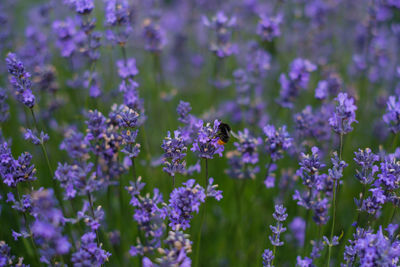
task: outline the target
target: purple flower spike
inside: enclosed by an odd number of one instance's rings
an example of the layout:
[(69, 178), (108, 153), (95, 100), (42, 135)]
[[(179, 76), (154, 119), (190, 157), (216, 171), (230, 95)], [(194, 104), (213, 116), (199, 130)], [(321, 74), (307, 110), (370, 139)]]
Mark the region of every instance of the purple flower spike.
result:
[(339, 93), (335, 99), (338, 103), (338, 104), (333, 115), (329, 120), (329, 124), (330, 124), (334, 132), (342, 135), (351, 132), (353, 129), (351, 125), (353, 122), (357, 123), (355, 111), (358, 109), (354, 104), (354, 98), (348, 97), (347, 93)]
[(134, 58), (130, 58), (126, 60), (126, 64), (124, 60), (118, 60), (117, 62), (118, 72), (119, 76), (123, 79), (134, 78), (139, 72), (136, 66), (136, 61)]
[(17, 100), (29, 108), (33, 108), (35, 104), (35, 97), (31, 90), (32, 84), (30, 78), (31, 74), (25, 70), (24, 64), (20, 61), (14, 53), (9, 53), (6, 59), (7, 66), (9, 74), (11, 75), (10, 80), (11, 85), (13, 86), (15, 95)]
[(191, 151), (198, 152), (198, 155), (200, 158), (213, 159), (214, 155), (217, 154), (221, 157), (224, 150), (224, 145), (220, 144), (218, 134), (220, 122), (216, 119), (212, 128), (210, 123), (208, 123), (204, 126), (204, 125), (198, 130), (197, 137), (194, 141)]
[(171, 192), (168, 208), (168, 214), (170, 221), (170, 225), (172, 229), (176, 229), (179, 225), (183, 229), (190, 228), (190, 222), (193, 217), (193, 212), (199, 212), (199, 208), (201, 203), (205, 202), (206, 194), (204, 189), (199, 184), (195, 184), (195, 180), (190, 178), (187, 182), (183, 183), (183, 187), (176, 188)]

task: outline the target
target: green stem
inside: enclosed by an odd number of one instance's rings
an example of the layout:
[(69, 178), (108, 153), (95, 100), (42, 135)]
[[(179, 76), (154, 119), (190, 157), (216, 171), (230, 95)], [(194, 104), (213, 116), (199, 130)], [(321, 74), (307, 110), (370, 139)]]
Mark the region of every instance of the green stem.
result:
[[(51, 166), (48, 156), (47, 151), (44, 144), (41, 141), (41, 144), (42, 150), (46, 160), (48, 168), (52, 176), (54, 173), (54, 172)], [(37, 133), (39, 136), (41, 132), (38, 126), (38, 125), (35, 114), (32, 108), (30, 110), (31, 112), (35, 127), (37, 131)]]
[[(201, 243), (201, 239), (202, 235), (201, 234), (203, 226), (205, 220), (206, 208), (206, 201), (205, 199), (204, 206), (203, 208), (202, 208), (200, 224), (200, 228), (198, 232), (197, 241), (197, 245), (195, 257), (195, 267), (198, 267), (199, 265), (199, 260)], [(207, 186), (208, 176), (208, 161), (206, 157), (205, 160), (205, 190)]]
[[(33, 250), (34, 257), (38, 264), (41, 265), (39, 257), (37, 253), (37, 248), (33, 239), (33, 235), (25, 212), (23, 210), (22, 212), (24, 220), (25, 227), (29, 234), (30, 239)], [(16, 190), (17, 200), (18, 198), (19, 203), (22, 203), (18, 188), (18, 184), (15, 188)], [(24, 242), (24, 243), (26, 246), (28, 245)], [(27, 251), (31, 251), (30, 249)], [(25, 238), (24, 239), (25, 241)]]
[(273, 246), (273, 257), (271, 261), (271, 266), (275, 266), (273, 265), (276, 255), (276, 246)]
[(303, 245), (304, 251), (303, 255), (305, 256), (307, 252), (308, 249), (307, 234), (308, 231), (307, 230), (309, 226), (310, 210), (311, 209), (307, 209), (306, 214), (306, 223), (304, 231), (304, 243)]
[[(336, 193), (337, 187), (337, 183), (336, 179), (334, 183), (333, 196), (333, 212), (332, 223), (330, 236), (330, 240), (334, 239), (333, 238), (334, 230), (336, 215)], [(329, 246), (328, 251), (328, 257), (327, 266), (329, 267), (330, 265), (331, 252), (332, 246)]]
[[(87, 192), (87, 196), (88, 198), (91, 211), (92, 215), (92, 218), (95, 219), (95, 215), (93, 203), (92, 197), (90, 192)], [(97, 243), (100, 248), (99, 234), (97, 229), (96, 228), (96, 233)]]
[[(334, 233), (335, 222), (336, 218), (336, 197), (338, 184), (336, 179), (334, 182), (333, 197), (333, 201), (332, 199), (333, 205), (333, 210), (332, 223), (330, 235), (330, 241), (332, 242), (333, 237)], [(343, 145), (343, 135), (341, 132), (340, 137), (340, 142), (339, 159), (341, 162), (342, 157)], [(329, 246), (328, 251), (328, 258), (327, 265), (328, 267), (330, 266), (330, 262), (332, 246)]]
[[(41, 145), (42, 152), (45, 158), (47, 164), (48, 170), (49, 168), (51, 178), (50, 178), (52, 182), (56, 197), (60, 205), (62, 212), (65, 216), (67, 216), (66, 211), (64, 206), (63, 201), (61, 198), (61, 194), (60, 193), (59, 188), (53, 176), (54, 175), (54, 171), (52, 167), (50, 162), (45, 144), (44, 144), (41, 139), (40, 145)], [(39, 128), (35, 114), (32, 108), (30, 110), (31, 112), (35, 127), (38, 135), (40, 135), (41, 132)]]

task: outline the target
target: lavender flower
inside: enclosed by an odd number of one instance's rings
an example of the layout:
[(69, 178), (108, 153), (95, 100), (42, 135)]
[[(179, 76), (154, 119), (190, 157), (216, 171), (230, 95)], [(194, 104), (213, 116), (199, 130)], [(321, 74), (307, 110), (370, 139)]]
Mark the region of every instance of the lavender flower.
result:
[(319, 82), (316, 89), (315, 90), (315, 98), (321, 100), (322, 100), (328, 97), (328, 82), (324, 80), (320, 81)]
[(101, 206), (98, 206), (95, 210), (93, 207), (93, 214), (91, 208), (91, 204), (87, 201), (84, 202), (84, 203), (81, 211), (78, 211), (77, 216), (78, 220), (84, 219), (83, 220), (86, 225), (90, 227), (91, 231), (96, 232), (94, 231), (98, 230), (101, 225), (101, 222), (104, 218), (104, 211), (103, 211)]
[(359, 149), (358, 152), (354, 152), (355, 156), (354, 161), (361, 167), (361, 171), (356, 169), (356, 173), (355, 177), (364, 185), (371, 184), (374, 179), (374, 175), (378, 170), (379, 169), (377, 165), (374, 165), (374, 161), (375, 162), (379, 160), (379, 156), (372, 153), (370, 148), (366, 148), (365, 150)]
[(31, 227), (31, 230), (36, 243), (40, 247), (39, 251), (41, 255), (40, 261), (47, 264), (51, 264), (51, 262), (56, 256), (63, 255), (68, 253), (71, 245), (66, 237), (62, 235), (62, 226), (65, 222), (64, 217), (61, 211), (55, 207), (55, 197), (52, 189), (45, 190), (41, 189), (32, 193), (32, 214), (35, 218), (35, 220)]
[(142, 34), (145, 41), (145, 50), (156, 53), (160, 53), (166, 44), (166, 35), (164, 30), (160, 25), (157, 19), (146, 18), (143, 22), (142, 27), (143, 31)]
[(85, 34), (77, 29), (77, 24), (75, 20), (71, 18), (67, 18), (65, 21), (61, 21), (57, 20), (53, 22), (52, 28), (55, 33), (57, 38), (56, 45), (60, 51), (62, 57), (72, 57), (73, 53), (77, 51), (80, 45), (85, 38)]
[(273, 267), (272, 263), (274, 258), (273, 252), (271, 250), (267, 249), (265, 249), (262, 255), (263, 263), (263, 267)]
[[(376, 234), (368, 231), (364, 232), (356, 237), (352, 244), (354, 244), (352, 248), (354, 251), (349, 254), (355, 255), (350, 258), (352, 262), (357, 257), (361, 266), (375, 265), (380, 266), (392, 266), (394, 262), (398, 262), (399, 258), (400, 245), (398, 241), (392, 241), (383, 234), (381, 225)], [(347, 252), (349, 252), (349, 248), (347, 248)]]
[(331, 157), (331, 161), (333, 166), (328, 171), (330, 177), (335, 180), (339, 180), (343, 175), (343, 169), (348, 166), (348, 164), (342, 160), (340, 160), (336, 151), (334, 153), (333, 151), (333, 156)]
[(106, 33), (107, 39), (113, 41), (119, 45), (124, 46), (129, 36), (133, 30), (131, 25), (133, 18), (133, 8), (129, 1), (125, 0), (105, 0), (105, 17), (106, 25), (112, 29), (107, 30)]
[(41, 130), (40, 136), (36, 136), (30, 129), (26, 129), (26, 131), (24, 135), (24, 139), (27, 140), (31, 141), (34, 145), (38, 145), (46, 143), (49, 139), (49, 138), (48, 134), (47, 134), (42, 131)]
[(312, 155), (301, 153), (299, 166), (300, 165), (301, 166), (299, 170), (295, 173), (299, 175), (302, 180), (304, 185), (308, 187), (311, 190), (316, 184), (320, 182), (320, 180), (324, 178), (320, 176), (319, 171), (326, 166), (322, 163), (320, 161), (319, 149), (316, 147), (312, 147), (311, 152), (312, 150)]
[(298, 245), (302, 246), (304, 245), (305, 235), (305, 230), (306, 224), (305, 220), (300, 217), (295, 217), (289, 225), (289, 227), (296, 240), (298, 243)]
[(99, 189), (103, 183), (102, 179), (97, 179), (95, 172), (91, 172), (94, 166), (92, 163), (76, 164), (72, 165), (64, 164), (59, 163), (54, 178), (60, 182), (60, 186), (65, 189), (64, 199), (71, 199), (76, 197), (76, 195), (85, 196), (89, 193), (93, 192)]
[(227, 155), (230, 167), (226, 172), (233, 178), (244, 179), (254, 179), (256, 175), (260, 170), (258, 166), (255, 165), (259, 162), (258, 149), (262, 142), (261, 138), (257, 138), (252, 136), (247, 128), (242, 131), (238, 131), (238, 142), (233, 143), (237, 150), (228, 152)]
[(96, 242), (96, 234), (93, 232), (89, 232), (84, 234), (81, 238), (81, 243), (78, 251), (73, 253), (71, 259), (73, 266), (77, 267), (90, 266), (100, 266), (104, 264), (108, 259), (111, 255), (110, 253), (102, 249)]
[(280, 95), (278, 102), (282, 107), (292, 108), (294, 100), (298, 97), (300, 90), (304, 90), (307, 89), (310, 77), (310, 73), (316, 70), (317, 67), (309, 61), (301, 58), (297, 58), (290, 64), (290, 68), (288, 78), (285, 74), (281, 74), (280, 79), (281, 88)]
[(9, 107), (7, 103), (6, 104), (7, 96), (6, 91), (2, 88), (0, 88), (0, 123), (7, 121), (9, 117)]
[(280, 240), (280, 237), (281, 233), (285, 232), (287, 228), (283, 227), (282, 221), (283, 223), (287, 218), (286, 208), (283, 207), (283, 205), (275, 205), (275, 211), (273, 215), (274, 218), (277, 222), (276, 226), (274, 226), (270, 225), (270, 228), (273, 234), (269, 237), (270, 241), (273, 246), (281, 246), (285, 243), (284, 242)]
[(36, 172), (35, 165), (31, 164), (32, 156), (26, 152), (20, 155), (18, 159), (14, 159), (13, 154), (12, 156), (11, 151), (6, 142), (0, 145), (0, 176), (5, 184), (10, 187), (16, 187), (18, 183), (23, 182), (32, 181), (36, 180), (36, 175), (35, 177)]
[(199, 212), (200, 203), (205, 202), (206, 194), (204, 189), (199, 184), (195, 184), (195, 180), (190, 178), (187, 182), (183, 183), (184, 187), (175, 188), (170, 195), (169, 205), (168, 206), (169, 209), (168, 214), (169, 218), (172, 229), (176, 229), (179, 224), (183, 229), (190, 228), (190, 222), (193, 217), (194, 212)]
[(393, 133), (397, 134), (400, 130), (400, 100), (396, 101), (396, 97), (394, 96), (390, 96), (387, 102), (387, 105), (386, 114), (383, 115), (383, 119), (385, 123), (389, 126), (389, 128)]
[(6, 59), (7, 66), (9, 74), (11, 75), (10, 80), (11, 85), (13, 86), (15, 95), (17, 100), (29, 108), (33, 108), (35, 104), (35, 97), (31, 90), (32, 84), (30, 78), (31, 77), (30, 73), (26, 71), (24, 65), (17, 57), (14, 53), (9, 53)]
[(23, 258), (19, 258), (17, 260), (16, 257), (12, 255), (11, 254), (11, 250), (9, 246), (3, 241), (0, 241), (0, 267), (11, 266), (26, 267), (30, 265), (27, 265), (23, 264)]
[(257, 33), (261, 38), (262, 40), (271, 42), (274, 39), (280, 36), (281, 35), (280, 26), (281, 22), (282, 24), (282, 15), (278, 15), (274, 17), (262, 16), (261, 16), (257, 26)]
[(265, 142), (267, 151), (271, 157), (271, 158), (274, 162), (283, 157), (283, 152), (288, 150), (292, 145), (292, 138), (290, 138), (289, 134), (286, 130), (286, 126), (282, 126), (282, 127), (277, 129), (272, 125), (268, 125), (263, 128), (264, 133), (266, 136)]
[(357, 108), (354, 104), (354, 98), (348, 97), (347, 93), (339, 93), (335, 99), (338, 103), (338, 106), (336, 106), (336, 110), (331, 118), (329, 118), (329, 123), (332, 127), (333, 131), (341, 135), (347, 134), (353, 130), (351, 124), (354, 122), (358, 123), (355, 118), (356, 117), (355, 112)]
[(29, 214), (31, 212), (32, 208), (32, 198), (30, 194), (26, 194), (22, 195), (21, 199), (16, 199), (13, 193), (9, 192), (8, 194), (7, 192), (7, 198), (6, 202), (9, 203), (13, 203), (12, 208), (23, 213)]
[(174, 177), (176, 173), (184, 173), (185, 171), (186, 163), (184, 159), (186, 155), (187, 148), (184, 143), (180, 131), (174, 131), (174, 138), (170, 138), (172, 137), (169, 131), (167, 136), (164, 140), (162, 146), (161, 146), (164, 151), (164, 155), (163, 160), (165, 165), (166, 166), (162, 169), (170, 175)]
[(200, 158), (213, 159), (214, 155), (217, 154), (221, 157), (224, 150), (224, 146), (219, 143), (219, 139), (218, 134), (220, 122), (216, 119), (212, 128), (209, 122), (204, 127), (203, 122), (201, 127), (198, 131), (196, 139), (194, 141), (191, 151), (198, 152), (198, 155)]
[(178, 118), (179, 121), (186, 124), (187, 123), (189, 123), (190, 119), (190, 114), (189, 114), (192, 108), (191, 109), (190, 103), (182, 101), (180, 101), (178, 106), (177, 107), (176, 111), (177, 111), (179, 117)]
[(118, 72), (119, 76), (123, 79), (134, 78), (139, 72), (136, 66), (136, 61), (134, 58), (130, 58), (126, 60), (126, 62), (123, 60), (118, 60), (117, 62)]
[(76, 10), (77, 13), (85, 15), (86, 14), (90, 14), (91, 12), (94, 8), (94, 1), (92, 0), (75, 0)]
[(62, 141), (60, 145), (60, 149), (65, 150), (72, 159), (81, 160), (87, 160), (89, 157), (88, 152), (89, 154), (89, 144), (86, 139), (85, 139), (83, 134), (72, 129), (70, 129), (66, 131), (64, 140)]
[(387, 189), (392, 190), (397, 189), (399, 185), (400, 175), (400, 163), (394, 156), (390, 156), (384, 160), (381, 164), (380, 168), (382, 173), (378, 174), (378, 178), (379, 184), (380, 184), (384, 185)]
[(130, 186), (126, 188), (131, 196), (130, 204), (135, 208), (133, 219), (138, 223), (140, 230), (144, 233), (145, 241), (142, 243), (139, 239), (136, 245), (131, 247), (130, 252), (131, 256), (143, 255), (147, 252), (155, 251), (157, 249), (161, 247), (161, 238), (164, 232), (165, 228), (163, 220), (165, 213), (159, 206), (163, 201), (158, 189), (154, 189), (152, 198), (149, 193), (143, 196), (142, 197), (141, 192), (145, 184), (141, 181), (141, 177), (138, 177), (137, 181), (131, 182)]
[(182, 231), (177, 230), (175, 231), (170, 231), (164, 243), (166, 247), (159, 250), (160, 256), (155, 259), (159, 264), (153, 263), (149, 258), (145, 257), (142, 262), (144, 267), (151, 267), (174, 266), (183, 266), (181, 267), (191, 266), (192, 260), (186, 255), (192, 252), (191, 243), (192, 243), (189, 239), (189, 235), (183, 233)]
[(297, 256), (296, 261), (296, 266), (299, 267), (310, 267), (314, 266), (313, 263), (312, 259), (308, 258), (309, 257), (304, 257), (304, 259), (303, 259), (299, 256)]
[(203, 23), (205, 26), (210, 28), (214, 30), (215, 36), (215, 40), (211, 42), (210, 49), (213, 52), (220, 58), (224, 58), (230, 56), (236, 52), (236, 45), (232, 44), (231, 41), (232, 29), (236, 24), (236, 18), (234, 17), (228, 18), (222, 11), (218, 11), (216, 15), (211, 18), (211, 20), (204, 16), (202, 17)]

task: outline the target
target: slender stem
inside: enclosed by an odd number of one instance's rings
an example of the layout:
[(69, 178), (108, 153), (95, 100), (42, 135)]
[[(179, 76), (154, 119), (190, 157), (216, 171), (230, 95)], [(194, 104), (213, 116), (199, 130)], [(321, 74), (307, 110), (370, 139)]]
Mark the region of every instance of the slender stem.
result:
[(125, 47), (125, 45), (121, 45), (120, 48), (121, 46), (121, 50), (124, 62), (125, 66), (127, 63), (127, 55)]
[[(95, 219), (95, 215), (93, 203), (92, 197), (90, 192), (87, 192), (87, 194), (89, 202), (92, 215), (92, 218)], [(97, 228), (96, 230), (96, 234), (98, 246), (100, 246), (99, 235)]]
[[(363, 184), (363, 188), (362, 195), (360, 201), (360, 205), (362, 206), (366, 192), (366, 184)], [(357, 211), (356, 227), (358, 227), (361, 213), (361, 206)]]
[[(334, 232), (335, 223), (336, 217), (336, 197), (338, 184), (336, 179), (334, 182), (333, 195), (333, 201), (332, 199), (333, 205), (332, 226), (331, 227), (330, 239), (331, 243), (333, 238)], [(339, 159), (341, 162), (342, 157), (343, 145), (343, 135), (341, 132), (340, 137), (340, 142)], [(328, 267), (330, 266), (330, 262), (332, 246), (330, 245), (329, 244), (328, 253), (328, 258), (327, 265)]]
[[(23, 210), (22, 212), (24, 220), (25, 227), (29, 234), (30, 239), (32, 247), (34, 251), (33, 253), (35, 259), (38, 263), (40, 266), (40, 260), (37, 254), (37, 248), (33, 239), (33, 235), (30, 227), (29, 224), (26, 214)], [(16, 189), (16, 193), (19, 203), (22, 203), (18, 188), (18, 184), (15, 188)]]
[(135, 161), (133, 157), (132, 162), (132, 168), (133, 178), (135, 182), (137, 180), (137, 176), (136, 172)]
[(343, 145), (343, 135), (341, 132), (340, 137), (340, 144), (339, 157), (340, 161), (342, 159)]
[(393, 205), (389, 221), (386, 223), (389, 224), (393, 221), (396, 211), (396, 205)]
[[(42, 152), (45, 158), (47, 164), (48, 170), (49, 168), (51, 178), (50, 178), (52, 182), (56, 197), (60, 205), (62, 212), (65, 216), (67, 216), (66, 211), (64, 206), (63, 201), (61, 198), (59, 188), (53, 176), (54, 175), (54, 171), (52, 167), (50, 162), (45, 144), (44, 144), (41, 139), (40, 145), (41, 145)], [(32, 108), (30, 110), (31, 112), (35, 127), (38, 135), (40, 135), (41, 132), (39, 128), (35, 114)]]
[[(205, 220), (206, 208), (206, 201), (205, 199), (204, 206), (202, 209), (200, 224), (200, 228), (198, 232), (197, 240), (197, 244), (195, 260), (195, 267), (199, 266), (199, 259), (201, 243), (201, 239), (202, 235), (201, 234), (203, 226)], [(208, 176), (208, 161), (206, 157), (205, 160), (205, 190), (207, 186)]]
[[(41, 144), (42, 150), (46, 160), (49, 170), (52, 176), (54, 173), (54, 172), (51, 166), (48, 156), (47, 151), (44, 144), (41, 141)], [(37, 131), (38, 135), (40, 135), (40, 131), (41, 132), (38, 126), (38, 125), (35, 114), (32, 108), (30, 110), (31, 112), (35, 127)]]
[(271, 266), (275, 266), (273, 265), (276, 255), (276, 246), (273, 246), (273, 257), (271, 261)]
[(310, 210), (311, 209), (307, 209), (306, 214), (306, 222), (304, 230), (304, 241), (303, 245), (304, 251), (304, 256), (306, 255), (308, 247), (307, 236), (307, 230), (309, 226)]
[[(334, 230), (336, 215), (336, 193), (337, 187), (337, 183), (336, 179), (334, 183), (333, 200), (333, 212), (332, 223), (330, 236), (330, 240), (334, 239), (333, 238)], [(329, 267), (330, 265), (331, 252), (332, 246), (329, 245), (328, 252), (328, 257), (327, 266)]]

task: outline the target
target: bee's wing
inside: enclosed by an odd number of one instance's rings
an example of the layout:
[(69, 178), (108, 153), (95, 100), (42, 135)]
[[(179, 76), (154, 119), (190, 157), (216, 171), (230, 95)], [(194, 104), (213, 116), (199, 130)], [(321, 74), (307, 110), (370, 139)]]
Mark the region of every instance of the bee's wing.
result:
[(230, 131), (231, 134), (234, 138), (239, 139), (239, 136), (235, 133), (232, 131)]

